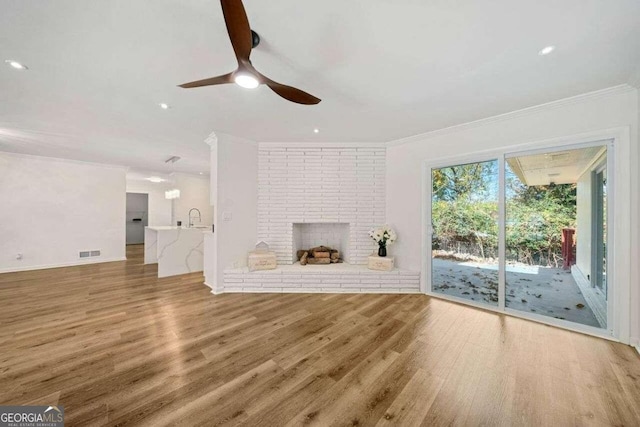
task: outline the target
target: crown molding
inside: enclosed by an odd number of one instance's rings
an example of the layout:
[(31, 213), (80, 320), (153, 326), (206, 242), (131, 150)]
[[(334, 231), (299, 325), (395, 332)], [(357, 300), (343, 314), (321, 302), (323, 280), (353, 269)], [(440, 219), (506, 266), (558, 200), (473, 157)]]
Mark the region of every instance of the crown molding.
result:
[(363, 142), (313, 142), (258, 142), (259, 147), (272, 148), (305, 148), (309, 149), (320, 148), (386, 148), (386, 144), (382, 142), (373, 142), (369, 143)]
[(640, 66), (638, 66), (635, 71), (630, 76), (628, 80), (628, 84), (633, 87), (640, 89)]
[(8, 155), (14, 157), (38, 160), (44, 160), (53, 162), (73, 164), (89, 166), (101, 167), (113, 169), (120, 169), (126, 172), (131, 168), (130, 166), (108, 163), (104, 163), (81, 160), (58, 157), (53, 156), (30, 154), (17, 152), (7, 151), (0, 150), (0, 154)]
[(220, 141), (232, 142), (237, 143), (258, 144), (258, 142), (241, 137), (235, 135), (218, 132), (211, 132), (208, 137), (204, 139), (204, 142), (212, 148), (210, 149), (214, 149)]
[(212, 148), (216, 145), (218, 141), (218, 137), (216, 133), (215, 132), (211, 132), (208, 136), (209, 137), (205, 138), (204, 142)]
[(437, 137), (483, 126), (487, 124), (509, 120), (516, 118), (535, 114), (542, 111), (548, 110), (581, 103), (588, 100), (601, 98), (617, 94), (626, 93), (637, 89), (629, 84), (623, 84), (570, 97), (534, 106), (473, 121), (447, 127), (387, 142), (386, 146), (391, 147), (414, 142), (418, 142)]

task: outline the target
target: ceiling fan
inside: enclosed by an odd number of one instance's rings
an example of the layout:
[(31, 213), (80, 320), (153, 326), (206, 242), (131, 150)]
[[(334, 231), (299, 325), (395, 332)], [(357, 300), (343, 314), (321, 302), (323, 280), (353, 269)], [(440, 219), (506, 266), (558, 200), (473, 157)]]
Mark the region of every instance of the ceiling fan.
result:
[(317, 104), (322, 100), (299, 89), (278, 83), (259, 73), (253, 66), (249, 58), (252, 49), (258, 45), (260, 40), (258, 34), (251, 30), (249, 24), (245, 9), (241, 0), (221, 0), (222, 9), (229, 36), (238, 62), (238, 68), (232, 72), (224, 75), (178, 85), (183, 88), (190, 88), (231, 83), (235, 83), (246, 88), (256, 88), (261, 84), (265, 84), (278, 95), (292, 102), (308, 105)]

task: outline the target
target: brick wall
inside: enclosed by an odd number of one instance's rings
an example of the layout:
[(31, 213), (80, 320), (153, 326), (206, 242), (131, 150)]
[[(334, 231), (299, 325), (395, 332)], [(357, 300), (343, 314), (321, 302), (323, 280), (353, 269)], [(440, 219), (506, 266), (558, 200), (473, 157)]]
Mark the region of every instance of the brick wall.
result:
[(339, 264), (340, 268), (332, 266), (290, 266), (273, 270), (249, 272), (246, 268), (242, 269), (229, 269), (224, 271), (224, 287), (223, 292), (279, 292), (291, 293), (295, 292), (312, 293), (420, 293), (420, 272), (416, 271), (396, 270), (388, 272), (368, 270), (362, 267), (350, 268), (343, 264)]
[(369, 228), (385, 223), (385, 148), (378, 145), (355, 145), (340, 147), (329, 146), (312, 148), (307, 146), (263, 143), (259, 147), (258, 200), (258, 238), (267, 242), (276, 253), (279, 264), (291, 264), (293, 247), (293, 223), (350, 223), (348, 263), (366, 265), (367, 257), (377, 248), (368, 235)]

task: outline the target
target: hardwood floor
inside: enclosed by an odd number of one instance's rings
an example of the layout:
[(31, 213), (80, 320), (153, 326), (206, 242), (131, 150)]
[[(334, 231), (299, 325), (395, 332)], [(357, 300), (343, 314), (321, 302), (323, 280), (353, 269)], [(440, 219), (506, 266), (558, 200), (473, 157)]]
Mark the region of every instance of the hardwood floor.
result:
[(210, 295), (199, 273), (158, 280), (156, 267), (142, 265), (142, 246), (128, 248), (129, 261), (0, 275), (0, 404), (59, 404), (65, 407), (67, 425), (245, 425), (249, 426), (324, 425), (640, 425), (640, 358), (632, 347), (419, 295), (249, 294)]

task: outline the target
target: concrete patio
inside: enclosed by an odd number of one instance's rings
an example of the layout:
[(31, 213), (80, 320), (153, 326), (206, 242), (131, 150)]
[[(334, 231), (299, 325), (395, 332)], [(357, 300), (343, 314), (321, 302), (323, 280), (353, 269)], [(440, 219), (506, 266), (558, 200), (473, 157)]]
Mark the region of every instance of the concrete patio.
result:
[[(539, 314), (595, 327), (602, 327), (588, 304), (570, 272), (560, 269), (535, 266), (507, 265), (506, 306), (512, 309)], [(497, 264), (484, 264), (470, 261), (464, 262), (433, 258), (433, 291), (435, 292), (497, 306), (498, 302), (498, 273)]]

